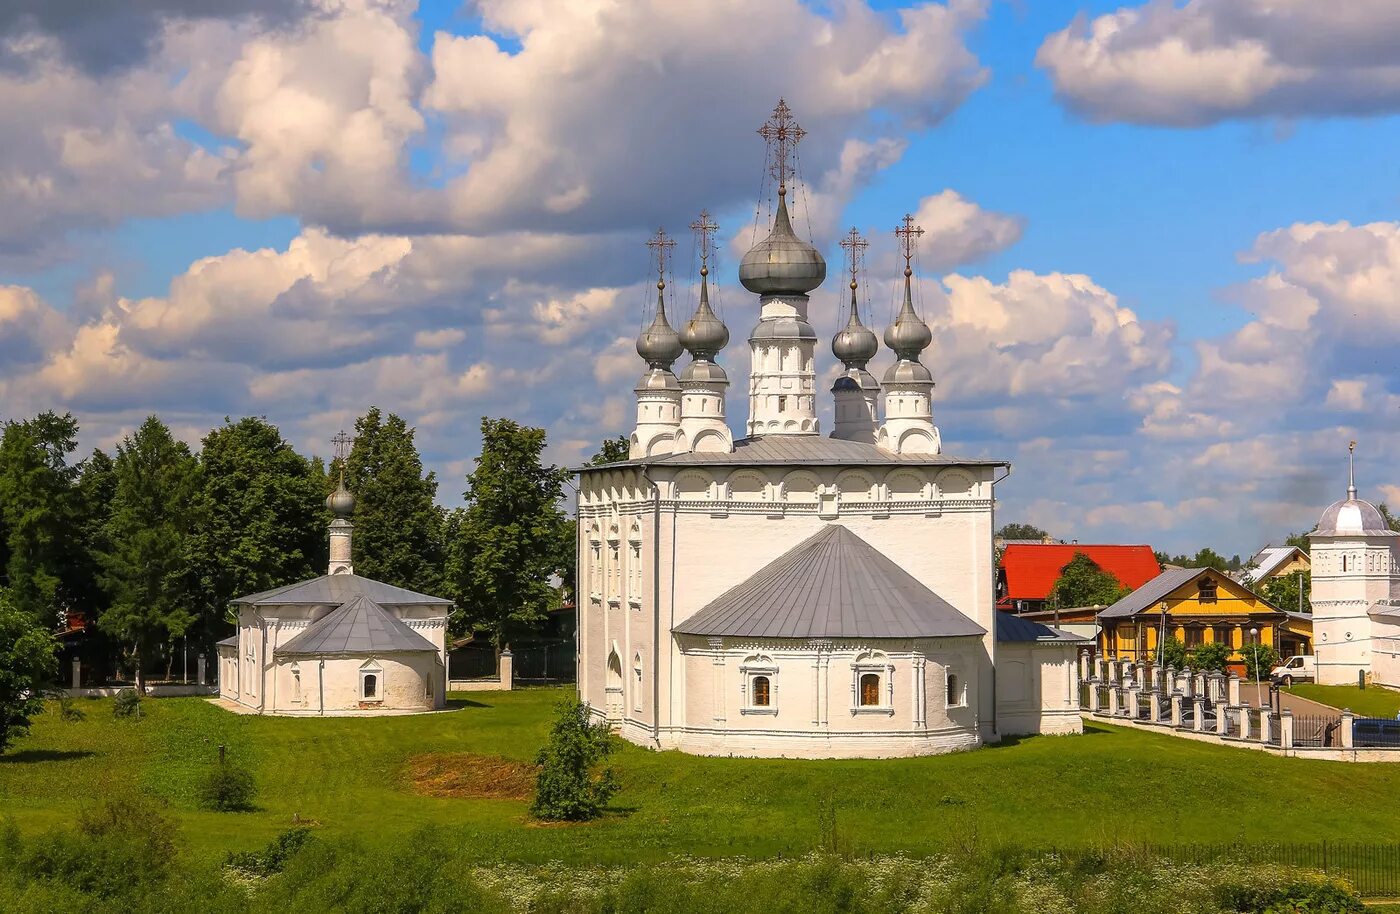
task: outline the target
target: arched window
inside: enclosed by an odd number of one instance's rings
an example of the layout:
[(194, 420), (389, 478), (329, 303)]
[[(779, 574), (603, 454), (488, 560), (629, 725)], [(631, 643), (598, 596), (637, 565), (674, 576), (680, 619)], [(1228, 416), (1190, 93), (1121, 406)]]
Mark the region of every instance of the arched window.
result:
[(767, 707), (771, 705), (770, 678), (764, 674), (753, 678), (752, 683), (752, 705), (756, 707)]
[(965, 704), (962, 684), (959, 677), (954, 673), (948, 672), (946, 676), (946, 706), (950, 708), (960, 707)]
[(865, 673), (860, 676), (859, 698), (861, 707), (875, 707), (880, 705), (880, 676), (875, 673)]
[(362, 681), (363, 691), (362, 697), (368, 700), (374, 700), (377, 696), (377, 688), (378, 682), (376, 674), (369, 673), (364, 676)]

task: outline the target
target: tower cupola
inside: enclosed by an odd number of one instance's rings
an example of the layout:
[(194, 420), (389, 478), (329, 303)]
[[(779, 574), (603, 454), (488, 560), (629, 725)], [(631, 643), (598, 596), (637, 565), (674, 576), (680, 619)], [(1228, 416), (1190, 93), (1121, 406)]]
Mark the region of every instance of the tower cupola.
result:
[(903, 301), (895, 320), (885, 331), (884, 341), (898, 358), (882, 377), (885, 399), (885, 419), (877, 436), (877, 444), (895, 453), (936, 454), (941, 452), (940, 435), (932, 420), (931, 404), (934, 385), (931, 373), (919, 360), (922, 352), (932, 343), (931, 330), (913, 307), (913, 261), (918, 237), (923, 234), (922, 228), (914, 224), (912, 215), (906, 215), (895, 232), (905, 261)]

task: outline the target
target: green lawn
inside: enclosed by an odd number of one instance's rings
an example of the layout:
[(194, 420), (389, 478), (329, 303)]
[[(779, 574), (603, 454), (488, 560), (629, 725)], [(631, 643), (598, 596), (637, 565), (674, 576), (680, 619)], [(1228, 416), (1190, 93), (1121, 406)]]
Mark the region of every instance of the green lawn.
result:
[[(829, 802), (857, 851), (923, 853), (967, 841), (969, 836), (1041, 847), (1125, 841), (1161, 842), (1278, 839), (1393, 840), (1400, 836), (1400, 806), (1376, 800), (1400, 794), (1400, 767), (1288, 759), (1096, 724), (1083, 736), (1029, 738), (998, 747), (940, 757), (879, 761), (825, 761), (710, 759), (624, 747), (614, 759), (623, 787), (606, 819), (586, 826), (542, 827), (529, 821), (525, 801), (433, 799), (406, 790), (402, 772), (407, 759), (422, 752), (473, 752), (529, 760), (543, 740), (558, 689), (535, 689), (506, 693), (471, 693), (454, 713), (378, 719), (287, 719), (234, 715), (198, 698), (145, 701), (143, 720), (114, 720), (107, 700), (79, 702), (86, 719), (67, 723), (53, 712), (38, 719), (32, 733), (0, 759), (0, 816), (10, 816), (25, 833), (72, 822), (81, 806), (134, 786), (167, 801), (192, 854), (212, 859), (231, 849), (255, 848), (292, 824), (294, 814), (367, 846), (396, 840), (428, 823), (453, 827), (487, 859), (603, 863), (663, 859), (674, 854), (771, 856), (809, 850), (818, 840), (817, 810)], [(219, 743), (254, 769), (261, 789), (256, 813), (221, 814), (199, 811), (192, 800), (200, 775), (213, 764)]]
[(1400, 693), (1374, 685), (1363, 690), (1355, 686), (1327, 686), (1312, 684), (1297, 684), (1290, 689), (1293, 694), (1340, 709), (1349, 707), (1357, 716), (1395, 718), (1400, 711)]

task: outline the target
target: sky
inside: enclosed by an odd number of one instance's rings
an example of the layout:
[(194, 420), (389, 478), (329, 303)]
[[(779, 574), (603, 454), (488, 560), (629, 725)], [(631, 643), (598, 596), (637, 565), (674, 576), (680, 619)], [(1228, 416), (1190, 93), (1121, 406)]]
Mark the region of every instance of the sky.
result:
[[(192, 444), (226, 416), (265, 415), (303, 452), (327, 454), (330, 437), (374, 404), (411, 422), (445, 504), (459, 503), (485, 416), (506, 416), (548, 429), (550, 460), (574, 464), (634, 424), (635, 336), (656, 289), (646, 240), (659, 224), (679, 239), (669, 291), (674, 316), (694, 307), (696, 250), (687, 227), (707, 207), (720, 225), (715, 295), (734, 340), (720, 359), (731, 373), (730, 424), (743, 429), (747, 336), (758, 310), (733, 273), (772, 200), (757, 130), (781, 95), (804, 127), (796, 218), (833, 267), (812, 301), (813, 324), (828, 339), (840, 320), (839, 237), (854, 226), (871, 239), (863, 282), (875, 324), (887, 322), (899, 272), (892, 230), (907, 212), (921, 225), (918, 302), (935, 338), (927, 354), (945, 453), (1011, 460), (1014, 474), (998, 487), (998, 519), (1031, 522), (1064, 539), (1246, 554), (1310, 525), (1346, 488), (1346, 442), (1357, 439), (1357, 479), (1364, 498), (1400, 501), (1400, 181), (1400, 5), (1390, 0), (1201, 0), (1144, 2), (681, 0), (152, 0), (6, 0), (0, 11), (0, 343), (0, 418), (69, 409), (82, 422), (84, 447), (110, 448), (153, 411)], [(817, 367), (824, 386), (837, 366), (823, 345)]]

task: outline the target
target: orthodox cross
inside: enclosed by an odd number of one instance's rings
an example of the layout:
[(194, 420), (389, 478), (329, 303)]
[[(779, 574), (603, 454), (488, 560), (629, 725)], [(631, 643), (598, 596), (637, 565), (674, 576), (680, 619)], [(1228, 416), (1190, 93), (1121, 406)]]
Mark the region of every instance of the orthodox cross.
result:
[(797, 123), (784, 99), (780, 97), (780, 101), (767, 122), (757, 131), (774, 150), (773, 176), (779, 180), (779, 192), (785, 194), (787, 179), (790, 172), (789, 156), (806, 133)]
[(658, 289), (664, 289), (665, 285), (664, 279), (666, 263), (670, 249), (675, 247), (676, 242), (665, 232), (664, 228), (658, 228), (654, 237), (645, 243), (656, 253), (658, 274)]
[(850, 259), (851, 289), (856, 288), (860, 261), (864, 251), (868, 246), (868, 241), (860, 235), (856, 228), (852, 227), (845, 237), (838, 243), (848, 254)]
[(708, 276), (708, 257), (710, 253), (712, 236), (720, 227), (712, 221), (707, 209), (702, 209), (698, 220), (690, 224), (691, 230), (697, 234), (701, 247), (701, 255), (702, 261), (701, 276)]
[(345, 431), (341, 430), (331, 439), (335, 449), (336, 459), (340, 468), (340, 480), (342, 487), (344, 484), (346, 465), (350, 446), (353, 440)]
[(912, 214), (906, 214), (901, 223), (895, 230), (901, 248), (902, 254), (906, 262), (905, 275), (907, 276), (911, 274), (910, 262), (913, 256), (918, 237), (924, 235), (924, 230), (919, 226), (914, 225), (914, 220)]

